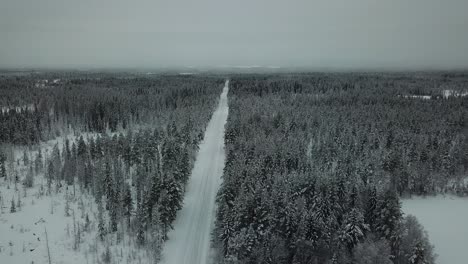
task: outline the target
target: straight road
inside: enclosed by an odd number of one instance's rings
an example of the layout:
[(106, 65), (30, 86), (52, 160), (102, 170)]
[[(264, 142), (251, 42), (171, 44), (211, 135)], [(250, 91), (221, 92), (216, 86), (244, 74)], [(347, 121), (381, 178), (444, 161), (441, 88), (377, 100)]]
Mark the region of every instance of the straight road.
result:
[(220, 185), (225, 161), (224, 138), (224, 127), (226, 123), (228, 115), (228, 108), (227, 97), (229, 80), (227, 80), (219, 101), (218, 107), (211, 118), (205, 132), (204, 139), (201, 143), (191, 176), (188, 182), (186, 195), (184, 199), (183, 208), (179, 211), (174, 224), (174, 229), (169, 232), (168, 239), (163, 247), (161, 263), (166, 264), (209, 264), (211, 259), (211, 232), (213, 227), (215, 216), (215, 198)]

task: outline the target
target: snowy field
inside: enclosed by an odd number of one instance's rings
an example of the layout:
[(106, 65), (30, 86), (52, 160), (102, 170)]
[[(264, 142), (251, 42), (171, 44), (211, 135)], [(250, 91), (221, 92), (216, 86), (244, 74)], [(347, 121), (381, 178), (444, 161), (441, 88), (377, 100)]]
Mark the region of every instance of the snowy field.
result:
[(426, 197), (415, 197), (411, 199), (402, 199), (402, 208), (405, 214), (410, 214), (416, 216), (428, 233), (430, 241), (435, 247), (435, 252), (438, 254), (437, 263), (442, 264), (464, 264), (468, 263), (468, 198), (464, 198), (448, 196)]
[[(49, 264), (49, 253), (52, 264), (81, 264), (102, 263), (103, 256), (107, 249), (112, 257), (113, 263), (145, 263), (145, 260), (150, 259), (146, 251), (138, 248), (135, 241), (122, 233), (109, 236), (105, 241), (99, 241), (97, 234), (97, 222), (98, 208), (93, 196), (87, 193), (81, 193), (79, 186), (68, 186), (63, 182), (60, 188), (53, 187), (51, 193), (47, 193), (47, 181), (42, 173), (34, 177), (34, 184), (32, 188), (25, 188), (21, 181), (29, 171), (22, 163), (23, 152), (27, 150), (30, 160), (34, 159), (40, 148), (45, 156), (50, 155), (54, 146), (57, 145), (62, 151), (66, 137), (70, 140), (70, 144), (77, 141), (77, 136), (70, 135), (45, 142), (32, 149), (24, 147), (14, 147), (9, 155), (13, 155), (20, 180), (16, 185), (11, 179), (0, 179), (0, 264)], [(84, 133), (83, 136), (85, 141), (92, 137), (97, 137), (96, 133)], [(14, 203), (14, 212), (12, 209)]]
[[(0, 215), (0, 264), (49, 264), (49, 253), (52, 264), (81, 264), (102, 263), (103, 256), (108, 247), (114, 263), (144, 263), (149, 257), (145, 251), (138, 249), (134, 240), (122, 234), (120, 239), (116, 239), (116, 235), (112, 235), (102, 242), (98, 239), (97, 230), (97, 222), (98, 208), (93, 197), (85, 193), (80, 193), (78, 186), (74, 195), (73, 187), (63, 187), (51, 194), (46, 194), (46, 184), (42, 177), (37, 177), (35, 187), (24, 190), (20, 182), (16, 185), (7, 183), (1, 178), (0, 183), (1, 210)], [(12, 200), (15, 205), (15, 212), (11, 212)]]
[[(80, 239), (83, 243), (75, 244), (73, 238), (79, 225), (82, 229), (85, 225), (85, 218), (80, 217), (84, 215), (84, 206), (88, 213), (94, 211), (93, 206), (92, 199), (81, 198), (83, 208), (78, 208), (78, 203), (70, 202), (69, 216), (65, 217), (65, 197), (66, 193), (60, 193), (50, 196), (41, 195), (40, 187), (27, 190), (25, 197), (22, 188), (16, 191), (14, 186), (7, 188), (2, 184), (1, 189), (2, 205), (2, 212), (0, 215), (0, 263), (16, 263), (20, 264), (41, 263), (48, 263), (48, 257), (47, 242), (48, 242), (50, 255), (52, 263), (86, 263), (90, 261), (79, 248), (91, 244), (94, 238), (83, 232)], [(16, 212), (11, 212), (11, 203), (7, 202), (13, 200), (16, 207)], [(94, 222), (94, 214), (88, 214), (88, 219)], [(76, 214), (74, 219), (71, 215), (74, 210)], [(92, 229), (96, 229), (89, 224), (87, 228)], [(48, 240), (46, 240), (46, 229), (47, 231)], [(20, 206), (18, 206), (18, 199), (20, 199)]]

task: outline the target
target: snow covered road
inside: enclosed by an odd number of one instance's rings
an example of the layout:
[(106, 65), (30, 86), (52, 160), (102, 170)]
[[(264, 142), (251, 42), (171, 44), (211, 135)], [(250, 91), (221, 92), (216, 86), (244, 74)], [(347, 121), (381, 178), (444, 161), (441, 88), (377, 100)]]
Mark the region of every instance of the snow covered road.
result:
[(220, 185), (225, 161), (224, 142), (224, 127), (227, 120), (228, 112), (227, 96), (229, 81), (226, 81), (225, 86), (221, 95), (218, 106), (211, 119), (206, 129), (204, 139), (200, 146), (197, 158), (190, 178), (187, 187), (183, 207), (178, 214), (174, 224), (174, 229), (169, 232), (169, 238), (163, 247), (161, 263), (166, 264), (208, 264), (210, 260), (211, 244), (211, 232), (214, 222), (214, 216), (215, 198)]

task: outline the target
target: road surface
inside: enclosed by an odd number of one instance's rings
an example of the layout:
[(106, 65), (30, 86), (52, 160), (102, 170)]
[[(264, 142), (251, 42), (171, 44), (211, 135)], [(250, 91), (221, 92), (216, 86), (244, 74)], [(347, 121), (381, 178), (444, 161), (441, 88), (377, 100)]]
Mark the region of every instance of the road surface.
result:
[(186, 195), (182, 209), (179, 211), (174, 224), (174, 229), (169, 232), (168, 239), (163, 247), (161, 263), (166, 264), (210, 264), (211, 255), (211, 233), (214, 222), (215, 214), (214, 210), (215, 206), (215, 198), (220, 185), (225, 161), (224, 142), (224, 127), (227, 120), (228, 112), (227, 96), (229, 81), (226, 81), (225, 86), (221, 95), (218, 106), (207, 126), (205, 133), (204, 139), (201, 143), (191, 176), (188, 182)]

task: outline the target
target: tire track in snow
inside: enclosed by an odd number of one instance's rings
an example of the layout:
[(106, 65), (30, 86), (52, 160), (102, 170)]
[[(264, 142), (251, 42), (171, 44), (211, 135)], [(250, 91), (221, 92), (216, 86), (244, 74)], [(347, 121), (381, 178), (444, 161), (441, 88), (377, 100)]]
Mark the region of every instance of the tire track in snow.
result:
[(183, 207), (178, 213), (177, 217), (174, 223), (174, 229), (167, 234), (169, 238), (163, 247), (161, 263), (166, 264), (206, 264), (210, 263), (211, 240), (211, 231), (214, 223), (215, 209), (215, 198), (220, 185), (225, 161), (224, 142), (224, 127), (227, 121), (228, 111), (227, 97), (229, 80), (227, 80), (219, 101), (217, 109), (213, 114), (205, 132), (204, 139), (201, 143), (197, 157), (187, 187)]

